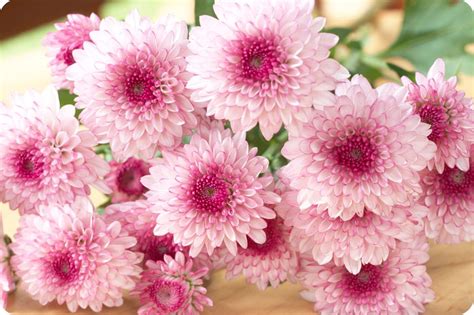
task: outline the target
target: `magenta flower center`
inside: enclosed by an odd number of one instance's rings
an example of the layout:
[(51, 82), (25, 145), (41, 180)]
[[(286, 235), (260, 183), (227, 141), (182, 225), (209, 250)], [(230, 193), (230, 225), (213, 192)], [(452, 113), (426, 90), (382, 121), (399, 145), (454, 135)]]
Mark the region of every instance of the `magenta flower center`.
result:
[(50, 262), (50, 266), (53, 277), (59, 281), (63, 283), (67, 283), (76, 280), (78, 277), (80, 269), (80, 260), (74, 259), (70, 253), (57, 253), (53, 254), (53, 258)]
[(264, 230), (266, 236), (266, 240), (263, 244), (259, 244), (252, 240), (251, 238), (247, 237), (247, 241), (248, 245), (246, 250), (243, 250), (245, 254), (253, 256), (259, 256), (267, 254), (279, 246), (282, 241), (281, 229), (280, 229), (276, 220), (266, 220), (268, 226)]
[(190, 193), (192, 202), (194, 207), (204, 212), (213, 213), (219, 213), (223, 211), (229, 201), (230, 193), (229, 185), (226, 181), (219, 177), (214, 173), (209, 173), (211, 174), (203, 175), (196, 180), (192, 186)]
[(144, 263), (148, 260), (157, 261), (163, 261), (164, 255), (168, 255), (174, 258), (176, 253), (183, 250), (179, 245), (174, 243), (172, 235), (159, 236), (155, 236), (151, 230), (143, 236), (139, 241), (139, 251), (144, 253)]
[(125, 92), (128, 99), (131, 103), (138, 105), (143, 105), (148, 102), (161, 101), (162, 97), (159, 87), (159, 83), (156, 79), (151, 69), (144, 69), (134, 68), (126, 75), (125, 82)]
[(18, 177), (25, 179), (38, 179), (42, 174), (44, 170), (44, 165), (43, 158), (40, 152), (35, 149), (30, 150), (25, 150), (17, 153), (14, 159), (14, 163)]
[(345, 289), (345, 293), (350, 296), (357, 297), (369, 297), (372, 295), (384, 290), (387, 286), (384, 285), (382, 274), (382, 266), (376, 266), (369, 264), (363, 265), (359, 273), (355, 275), (350, 273), (346, 271), (343, 282)]
[(82, 48), (83, 44), (81, 43), (77, 43), (68, 47), (62, 47), (56, 56), (57, 59), (61, 60), (68, 66), (69, 66), (75, 63), (75, 61), (72, 53), (74, 50)]
[(444, 136), (446, 128), (448, 127), (449, 121), (449, 117), (446, 113), (444, 107), (439, 105), (428, 103), (423, 105), (419, 107), (417, 113), (420, 115), (421, 121), (430, 125), (431, 125), (432, 132), (428, 137), (428, 139), (436, 143)]
[(141, 180), (142, 177), (149, 174), (149, 171), (147, 165), (141, 161), (136, 159), (130, 158), (122, 165), (119, 171), (116, 179), (117, 183), (118, 190), (125, 193), (129, 195), (134, 195), (139, 196), (146, 192), (146, 188), (142, 185)]
[(375, 166), (375, 162), (378, 155), (377, 147), (368, 137), (357, 134), (347, 138), (341, 145), (334, 147), (334, 154), (336, 162), (347, 170), (356, 174), (360, 174), (368, 172)]
[(473, 165), (472, 164), (467, 172), (463, 172), (457, 168), (453, 168), (445, 167), (444, 172), (440, 175), (440, 182), (441, 188), (445, 195), (452, 196), (467, 197), (472, 192), (474, 185), (474, 170), (472, 169)]
[(159, 279), (152, 284), (148, 288), (148, 292), (151, 299), (156, 305), (160, 310), (167, 314), (176, 312), (181, 309), (186, 302), (187, 298), (187, 289), (188, 289), (184, 283), (179, 282), (171, 280)]
[(254, 82), (257, 81), (266, 81), (274, 71), (281, 63), (279, 59), (280, 53), (272, 40), (261, 38), (251, 38), (244, 40), (241, 49), (241, 69), (240, 76), (246, 81)]

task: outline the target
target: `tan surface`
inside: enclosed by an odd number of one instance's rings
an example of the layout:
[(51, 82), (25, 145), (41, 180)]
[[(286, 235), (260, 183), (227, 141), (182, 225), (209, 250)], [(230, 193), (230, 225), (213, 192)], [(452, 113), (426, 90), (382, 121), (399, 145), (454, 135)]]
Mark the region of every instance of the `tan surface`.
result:
[[(298, 315), (313, 314), (312, 304), (299, 297), (300, 286), (287, 283), (276, 289), (269, 289), (265, 291), (258, 291), (255, 286), (246, 285), (244, 279), (237, 279), (233, 281), (224, 281), (223, 272), (219, 271), (214, 274), (208, 287), (209, 295), (214, 302), (215, 307), (206, 309), (204, 314), (213, 315), (261, 315), (265, 314), (280, 315)], [(436, 300), (427, 306), (425, 314), (434, 315), (455, 315), (464, 313), (474, 301), (474, 243), (464, 243), (457, 245), (433, 245), (431, 249), (431, 259), (428, 265), (429, 273), (433, 280), (433, 288), (436, 294)], [(53, 304), (44, 307), (38, 304), (21, 291), (11, 295), (7, 309), (14, 314), (44, 314), (55, 315), (68, 313), (66, 307)], [(103, 314), (135, 314), (138, 304), (136, 300), (126, 299), (125, 305), (119, 308), (109, 309), (104, 309)], [(91, 314), (92, 312), (80, 311), (76, 314)]]

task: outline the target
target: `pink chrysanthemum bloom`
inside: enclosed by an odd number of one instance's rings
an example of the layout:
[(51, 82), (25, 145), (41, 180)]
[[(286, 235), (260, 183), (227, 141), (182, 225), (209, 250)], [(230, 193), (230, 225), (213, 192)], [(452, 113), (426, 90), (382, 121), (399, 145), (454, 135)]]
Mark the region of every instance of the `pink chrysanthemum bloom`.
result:
[(425, 264), (429, 258), (428, 251), (429, 247), (424, 238), (419, 235), (409, 242), (397, 242), (396, 248), (390, 252), (388, 260), (381, 265), (376, 266), (371, 264), (363, 265), (359, 273), (355, 275), (351, 273), (342, 266), (337, 266), (332, 263), (320, 266), (311, 258), (303, 257), (301, 261), (301, 268), (298, 277), (305, 289), (301, 294), (304, 299), (315, 303), (314, 309), (322, 315), (344, 314), (391, 314), (395, 315), (404, 314), (419, 314), (424, 312), (424, 304), (434, 301), (434, 293), (430, 288), (432, 282), (426, 270)]
[(56, 31), (48, 33), (43, 42), (47, 50), (47, 54), (50, 59), (50, 64), (53, 81), (57, 89), (68, 89), (72, 92), (74, 86), (72, 81), (66, 79), (66, 68), (76, 62), (72, 52), (83, 47), (83, 43), (90, 40), (89, 36), (90, 32), (99, 29), (100, 18), (93, 13), (89, 17), (79, 14), (69, 14), (65, 22), (55, 24)]
[(193, 113), (194, 106), (189, 99), (190, 92), (185, 87), (190, 74), (186, 72), (186, 62), (185, 58), (188, 54), (187, 27), (185, 22), (176, 20), (170, 16), (154, 23), (140, 16), (137, 11), (133, 11), (123, 22), (110, 17), (102, 20), (99, 31), (90, 32), (92, 43), (85, 43), (83, 49), (74, 51), (75, 64), (67, 69), (67, 77), (75, 82), (74, 92), (78, 95), (76, 107), (84, 109), (80, 116), (81, 122), (97, 135), (100, 141), (109, 142), (115, 158), (121, 161), (134, 155), (146, 159), (153, 158), (157, 150), (175, 147), (181, 143), (183, 134), (190, 134), (197, 121)]
[(422, 224), (417, 224), (416, 219), (424, 217), (429, 209), (418, 204), (408, 207), (401, 207), (395, 206), (389, 214), (379, 215), (365, 209), (362, 215), (355, 215), (349, 220), (345, 221), (340, 218), (331, 218), (325, 205), (314, 206), (300, 211), (297, 202), (297, 191), (287, 191), (282, 196), (282, 202), (276, 206), (276, 211), (284, 217), (286, 225), (292, 228), (290, 238), (292, 244), (301, 253), (310, 255), (320, 264), (325, 264), (332, 261), (338, 266), (343, 265), (350, 272), (356, 275), (364, 264), (380, 265), (388, 258), (389, 252), (395, 248), (397, 240), (409, 241), (423, 230)]
[(12, 98), (13, 107), (8, 107), (0, 104), (0, 170), (0, 201), (9, 203), (11, 209), (19, 208), (22, 213), (31, 212), (40, 204), (53, 203), (66, 203), (78, 196), (87, 196), (90, 192), (90, 185), (94, 185), (106, 192), (110, 191), (100, 178), (106, 175), (109, 169), (107, 163), (94, 153), (93, 147), (98, 143), (91, 132), (79, 129), (79, 123), (74, 116), (75, 108), (71, 105), (60, 107), (57, 91), (51, 85), (41, 94), (32, 91)]
[(245, 249), (240, 247), (236, 257), (229, 255), (226, 260), (227, 271), (226, 278), (231, 279), (243, 274), (249, 283), (255, 284), (260, 290), (264, 290), (269, 286), (276, 287), (281, 283), (288, 280), (295, 281), (295, 277), (298, 267), (298, 260), (296, 252), (290, 247), (289, 240), (290, 229), (283, 224), (283, 220), (278, 217), (276, 219), (266, 220), (267, 226), (264, 230), (266, 237), (265, 243), (261, 244), (256, 243), (248, 238), (248, 245)]
[(394, 205), (408, 205), (411, 196), (421, 193), (418, 171), (426, 167), (427, 161), (433, 157), (436, 146), (426, 138), (430, 134), (429, 125), (421, 122), (419, 116), (413, 114), (411, 106), (405, 102), (406, 89), (393, 84), (385, 84), (374, 90), (363, 76), (355, 75), (351, 81), (338, 86), (333, 106), (326, 107), (324, 111), (315, 110), (314, 115), (300, 132), (292, 134), (282, 150), (283, 155), (291, 161), (281, 170), (284, 177), (293, 179), (290, 184), (293, 189), (298, 190), (298, 203), (303, 210), (315, 204), (327, 204), (329, 216), (348, 220), (356, 214), (362, 216), (365, 207), (378, 214), (389, 212)]
[(5, 243), (4, 238), (2, 220), (0, 213), (0, 310), (5, 310), (7, 303), (8, 293), (15, 289), (15, 285), (13, 275), (10, 266), (9, 262), (10, 254), (8, 245)]
[(156, 235), (173, 234), (175, 242), (190, 247), (190, 254), (193, 258), (206, 249), (210, 256), (215, 248), (225, 245), (234, 256), (237, 252), (237, 242), (241, 247), (247, 248), (247, 235), (258, 244), (265, 243), (265, 234), (263, 230), (266, 226), (265, 219), (273, 219), (276, 213), (265, 205), (279, 202), (279, 196), (265, 189), (273, 183), (272, 174), (264, 174), (268, 168), (268, 160), (257, 155), (256, 147), (250, 150), (243, 132), (233, 135), (229, 129), (223, 130), (215, 129), (210, 132), (208, 139), (197, 134), (193, 135), (189, 144), (174, 152), (164, 152), (162, 157), (150, 171), (151, 175), (143, 177), (142, 182), (150, 190), (146, 194), (148, 201), (153, 204), (152, 210), (158, 214), (157, 223), (154, 231)]
[(120, 223), (116, 222), (108, 224), (99, 216), (95, 214), (92, 206), (88, 200), (79, 198), (73, 205), (55, 205), (43, 206), (39, 208), (39, 215), (26, 215), (21, 218), (19, 228), (11, 247), (15, 254), (12, 259), (12, 264), (17, 274), (21, 279), (26, 291), (43, 305), (55, 300), (60, 304), (66, 303), (69, 310), (74, 313), (79, 307), (84, 308), (90, 307), (94, 312), (99, 312), (103, 306), (114, 307), (122, 305), (123, 301), (123, 290), (132, 290), (135, 284), (134, 279), (139, 276), (141, 269), (138, 265), (144, 256), (128, 250), (136, 244), (136, 239), (128, 235), (121, 227)]
[(205, 295), (207, 291), (203, 286), (203, 282), (202, 277), (208, 273), (207, 268), (202, 268), (193, 272), (193, 263), (192, 259), (186, 259), (182, 252), (178, 252), (173, 260), (172, 256), (164, 255), (164, 261), (154, 262), (150, 260), (146, 263), (147, 269), (142, 273), (141, 278), (132, 294), (138, 295), (143, 306), (138, 309), (138, 315), (172, 314), (181, 315), (189, 315), (198, 314), (203, 311), (204, 307), (213, 305), (212, 300)]
[(110, 161), (109, 163), (111, 171), (104, 178), (106, 183), (112, 191), (111, 199), (113, 203), (117, 203), (136, 200), (144, 198), (144, 194), (147, 190), (141, 183), (141, 177), (148, 175), (151, 164), (145, 161), (131, 157), (124, 162)]
[(430, 210), (425, 218), (425, 231), (428, 237), (443, 243), (458, 243), (464, 241), (470, 241), (474, 240), (474, 144), (471, 148), (470, 165), (468, 171), (463, 171), (456, 167), (452, 168), (446, 166), (440, 175), (436, 170), (428, 171), (421, 172), (423, 193), (420, 199), (421, 203), (427, 206)]
[(307, 121), (312, 106), (322, 106), (326, 104), (337, 83), (346, 80), (350, 73), (335, 60), (328, 58), (330, 49), (337, 43), (338, 39), (336, 35), (320, 32), (326, 21), (322, 18), (312, 19), (314, 1), (306, 0), (291, 1), (281, 0), (244, 1), (240, 0), (222, 0), (215, 3), (214, 10), (218, 19), (207, 16), (200, 16), (201, 27), (193, 28), (190, 34), (190, 49), (194, 54), (188, 57), (188, 71), (195, 75), (189, 82), (188, 87), (193, 89), (192, 100), (207, 105), (207, 114), (219, 119), (229, 119), (234, 131), (248, 131), (258, 123), (264, 138), (269, 139), (280, 130), (282, 123), (286, 126), (298, 125)]
[(415, 112), (420, 116), (422, 121), (430, 125), (432, 132), (427, 138), (437, 144), (437, 150), (434, 158), (429, 161), (428, 166), (429, 169), (437, 168), (438, 173), (442, 173), (446, 164), (450, 168), (458, 168), (463, 171), (467, 171), (469, 167), (469, 153), (470, 147), (474, 142), (474, 111), (472, 99), (464, 97), (466, 93), (456, 90), (457, 78), (453, 76), (447, 80), (445, 78), (445, 65), (442, 59), (437, 59), (430, 69), (426, 77), (420, 73), (416, 73), (416, 83), (411, 82), (407, 77), (402, 78), (403, 83), (409, 88), (408, 100), (412, 105)]

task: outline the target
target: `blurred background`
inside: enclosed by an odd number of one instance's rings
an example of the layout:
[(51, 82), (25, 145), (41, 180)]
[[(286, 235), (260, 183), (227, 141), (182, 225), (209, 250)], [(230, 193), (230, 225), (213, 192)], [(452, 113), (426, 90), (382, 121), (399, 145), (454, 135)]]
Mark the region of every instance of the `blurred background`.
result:
[[(398, 74), (416, 69), (425, 72), (437, 55), (448, 60), (448, 72), (452, 74), (456, 73), (460, 78), (460, 88), (465, 90), (470, 97), (474, 96), (474, 20), (470, 7), (466, 5), (455, 5), (459, 1), (443, 0), (321, 0), (316, 3), (315, 15), (327, 17), (327, 29), (340, 35), (342, 44), (332, 53), (353, 73), (360, 72), (367, 76), (375, 85), (388, 80), (399, 80)], [(194, 0), (10, 0), (0, 12), (0, 101), (8, 104), (11, 93), (24, 91), (28, 89), (42, 89), (51, 82), (45, 51), (41, 43), (46, 33), (54, 30), (53, 22), (64, 20), (67, 13), (81, 13), (87, 15), (95, 11), (100, 17), (111, 16), (123, 19), (130, 10), (137, 8), (141, 14), (154, 19), (162, 15), (171, 13), (193, 25), (195, 17)], [(17, 212), (9, 211), (5, 205), (0, 204), (0, 211), (3, 212), (5, 233), (11, 235), (15, 232), (18, 220)], [(102, 202), (102, 196), (95, 193), (93, 199), (97, 205)], [(201, 3), (208, 3), (213, 1), (207, 0), (197, 0)]]

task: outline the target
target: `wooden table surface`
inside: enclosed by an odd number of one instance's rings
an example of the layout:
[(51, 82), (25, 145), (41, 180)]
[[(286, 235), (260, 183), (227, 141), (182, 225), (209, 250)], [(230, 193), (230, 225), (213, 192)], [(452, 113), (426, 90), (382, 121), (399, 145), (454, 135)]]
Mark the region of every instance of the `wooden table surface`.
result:
[[(244, 279), (240, 278), (233, 281), (224, 281), (222, 270), (214, 273), (208, 287), (209, 295), (214, 302), (214, 307), (208, 309), (202, 314), (213, 315), (262, 315), (266, 314), (279, 315), (305, 315), (314, 314), (312, 304), (299, 297), (300, 286), (287, 283), (275, 289), (268, 289), (264, 291), (259, 291), (253, 286), (246, 284)], [(430, 252), (431, 258), (428, 264), (429, 273), (433, 280), (433, 288), (436, 294), (436, 300), (427, 306), (425, 314), (434, 315), (452, 315), (463, 314), (474, 302), (474, 242), (455, 245), (432, 245)], [(11, 314), (48, 314), (52, 315), (63, 314), (68, 314), (66, 307), (53, 304), (43, 307), (29, 297), (20, 289), (9, 297), (7, 309)], [(105, 308), (101, 314), (112, 314), (116, 315), (135, 314), (139, 303), (135, 300), (127, 298), (124, 305), (119, 308)], [(93, 311), (81, 310), (75, 314), (93, 314)]]

